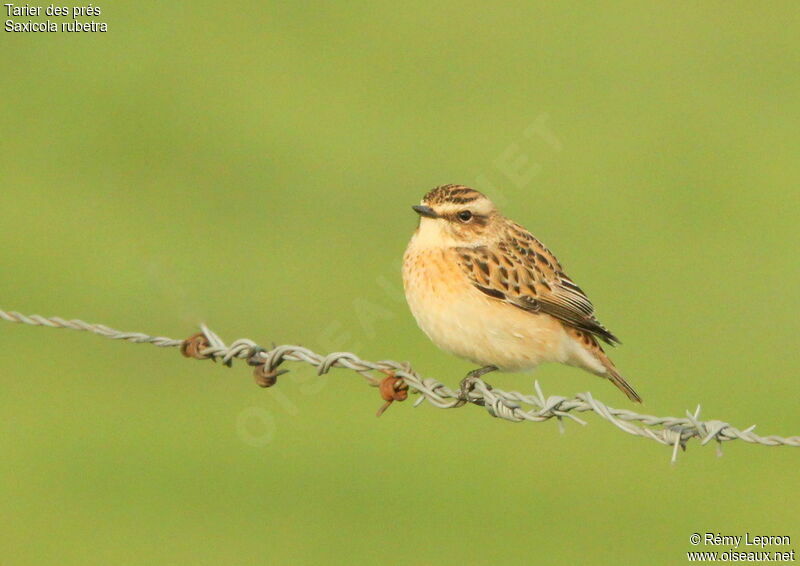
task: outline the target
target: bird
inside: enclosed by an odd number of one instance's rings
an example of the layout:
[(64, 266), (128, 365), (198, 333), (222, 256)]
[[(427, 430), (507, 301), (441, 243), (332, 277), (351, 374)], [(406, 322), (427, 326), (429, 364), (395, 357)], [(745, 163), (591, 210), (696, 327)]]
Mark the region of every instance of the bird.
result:
[(441, 349), (480, 366), (461, 381), (460, 399), (469, 400), (468, 394), (482, 376), (492, 371), (515, 372), (531, 371), (542, 363), (555, 362), (577, 367), (609, 380), (633, 401), (641, 403), (641, 397), (619, 372), (600, 344), (618, 345), (620, 340), (596, 318), (594, 306), (584, 292), (566, 273), (554, 254), (525, 228), (504, 216), (484, 194), (467, 186), (450, 184), (433, 188), (412, 208), (419, 216), (419, 223), (405, 251), (402, 268), (405, 297), (417, 324), (433, 343)]

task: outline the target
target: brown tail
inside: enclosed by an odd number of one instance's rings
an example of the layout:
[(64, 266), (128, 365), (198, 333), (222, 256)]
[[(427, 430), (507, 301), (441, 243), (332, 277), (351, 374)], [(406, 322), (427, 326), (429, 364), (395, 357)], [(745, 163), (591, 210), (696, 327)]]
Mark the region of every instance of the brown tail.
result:
[(601, 377), (608, 378), (616, 387), (626, 394), (628, 398), (635, 402), (641, 403), (642, 399), (629, 383), (620, 375), (612, 361), (608, 357), (593, 335), (587, 332), (573, 328), (569, 328), (572, 334), (582, 345), (587, 350), (605, 367), (605, 373), (595, 373)]
[(625, 379), (619, 373), (611, 360), (606, 355), (602, 348), (593, 335), (576, 328), (571, 328), (572, 333), (585, 349), (586, 348), (604, 366), (605, 372), (596, 374), (602, 377), (606, 377), (621, 391), (627, 395), (629, 400), (641, 403), (642, 399)]
[(642, 399), (629, 383), (621, 376), (612, 362), (604, 353), (598, 356), (598, 357), (608, 372), (603, 377), (607, 377), (615, 386), (626, 394), (628, 398), (635, 402), (641, 403)]

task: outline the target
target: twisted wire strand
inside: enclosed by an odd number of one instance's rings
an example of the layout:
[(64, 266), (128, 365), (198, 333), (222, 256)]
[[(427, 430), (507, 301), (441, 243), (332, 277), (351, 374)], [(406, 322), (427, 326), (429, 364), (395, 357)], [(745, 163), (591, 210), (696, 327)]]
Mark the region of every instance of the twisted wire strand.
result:
[[(544, 395), (538, 383), (534, 382), (534, 394), (494, 389), (479, 379), (465, 402), (455, 390), (432, 378), (423, 378), (406, 363), (389, 360), (365, 361), (352, 352), (338, 352), (322, 355), (302, 346), (280, 345), (266, 350), (250, 339), (239, 339), (228, 345), (206, 325), (200, 328), (207, 345), (199, 351), (199, 356), (221, 361), (229, 366), (235, 359), (246, 360), (252, 365), (259, 365), (275, 375), (279, 365), (285, 361), (305, 363), (315, 367), (321, 376), (334, 368), (348, 369), (361, 374), (373, 387), (380, 383), (371, 372), (388, 373), (402, 380), (411, 392), (419, 395), (414, 407), (425, 401), (437, 408), (458, 408), (468, 403), (484, 407), (492, 416), (514, 422), (541, 422), (556, 418), (561, 426), (564, 418), (586, 425), (575, 413), (593, 412), (626, 433), (650, 439), (672, 448), (672, 461), (676, 460), (679, 448), (685, 448), (689, 440), (697, 438), (702, 446), (713, 440), (717, 442), (718, 450), (722, 442), (736, 440), (767, 446), (800, 446), (800, 436), (783, 437), (775, 435), (761, 436), (753, 432), (755, 425), (742, 430), (722, 420), (699, 420), (700, 407), (683, 417), (660, 417), (610, 407), (597, 400), (589, 392), (579, 394), (572, 398)], [(186, 341), (134, 332), (123, 332), (101, 324), (93, 324), (77, 319), (66, 320), (59, 317), (27, 316), (18, 312), (0, 310), (0, 319), (10, 322), (55, 328), (65, 328), (93, 333), (112, 339), (138, 343), (149, 343), (159, 347), (183, 347)]]

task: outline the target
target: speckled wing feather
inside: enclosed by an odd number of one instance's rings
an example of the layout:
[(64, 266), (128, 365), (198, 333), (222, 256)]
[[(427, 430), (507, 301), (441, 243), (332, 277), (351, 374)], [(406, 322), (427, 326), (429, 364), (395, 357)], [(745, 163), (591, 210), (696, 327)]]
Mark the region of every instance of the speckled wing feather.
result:
[(556, 258), (544, 245), (522, 227), (510, 222), (507, 230), (497, 247), (462, 247), (457, 249), (461, 266), (475, 286), (485, 294), (530, 312), (548, 314), (577, 329), (586, 331), (612, 345), (619, 343), (618, 339), (595, 318), (593, 305), (580, 288), (565, 274)]

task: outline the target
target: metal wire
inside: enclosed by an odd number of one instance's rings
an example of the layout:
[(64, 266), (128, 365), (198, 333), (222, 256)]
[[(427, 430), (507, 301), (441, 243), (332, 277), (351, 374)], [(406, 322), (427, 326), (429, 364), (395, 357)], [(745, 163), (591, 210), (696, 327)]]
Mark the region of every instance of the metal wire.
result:
[[(514, 422), (541, 422), (555, 418), (560, 422), (565, 418), (586, 425), (575, 413), (593, 412), (626, 433), (647, 438), (672, 448), (672, 461), (676, 460), (679, 447), (685, 449), (689, 440), (697, 438), (702, 446), (716, 440), (718, 448), (725, 441), (738, 440), (766, 446), (800, 446), (800, 436), (783, 437), (774, 435), (762, 436), (753, 433), (754, 425), (742, 430), (722, 420), (699, 420), (700, 407), (683, 417), (658, 417), (610, 407), (597, 400), (589, 392), (579, 394), (572, 398), (544, 395), (538, 383), (534, 383), (534, 394), (504, 391), (489, 386), (479, 379), (466, 400), (436, 379), (422, 377), (407, 364), (386, 360), (374, 362), (362, 359), (350, 352), (337, 352), (322, 356), (302, 346), (280, 345), (266, 350), (247, 338), (239, 339), (227, 346), (213, 330), (201, 325), (203, 342), (194, 358), (219, 360), (229, 365), (236, 359), (246, 359), (250, 365), (260, 366), (263, 372), (276, 376), (282, 373), (277, 368), (284, 361), (305, 363), (316, 367), (320, 376), (333, 368), (349, 369), (362, 375), (370, 385), (377, 386), (381, 382), (371, 373), (377, 371), (401, 379), (411, 392), (419, 395), (414, 406), (426, 401), (437, 408), (456, 408), (469, 404), (484, 407), (491, 416)], [(115, 340), (152, 344), (159, 347), (185, 347), (187, 341), (132, 332), (122, 332), (100, 324), (92, 324), (78, 319), (66, 320), (59, 317), (27, 316), (17, 312), (0, 310), (0, 318), (6, 321), (55, 328), (66, 328), (94, 333)]]

